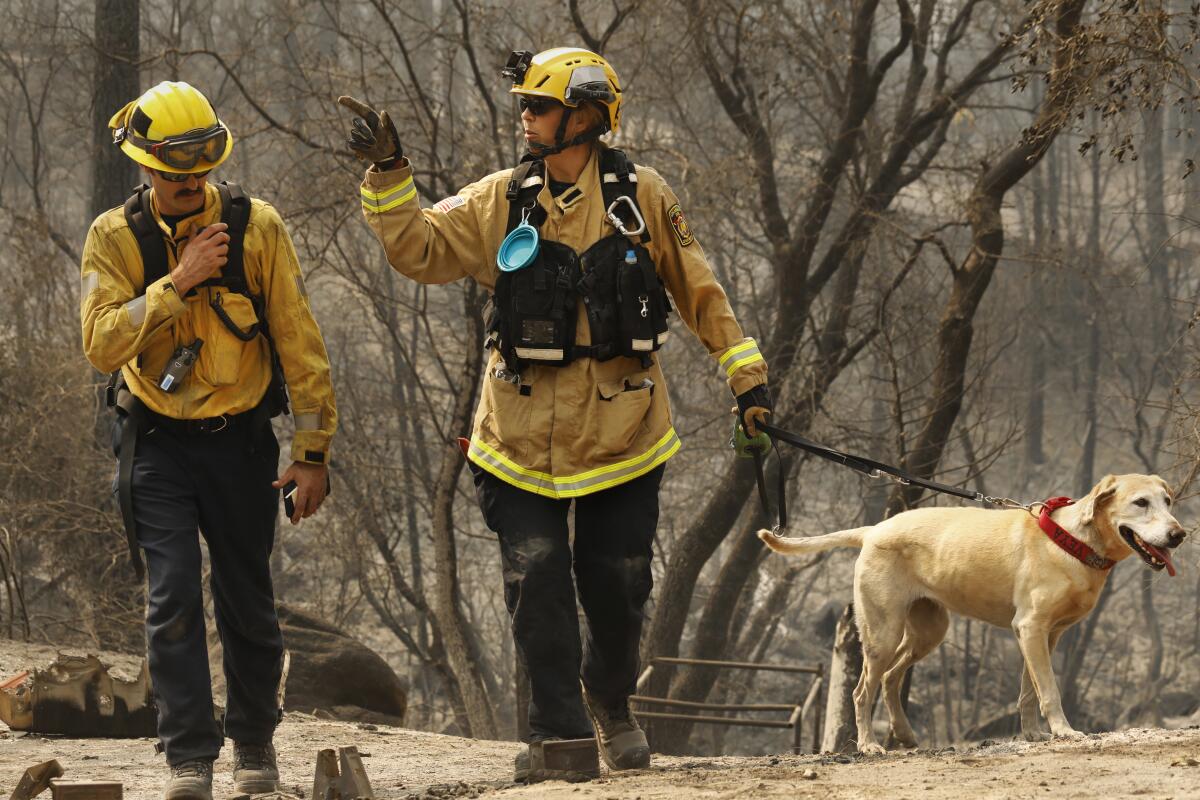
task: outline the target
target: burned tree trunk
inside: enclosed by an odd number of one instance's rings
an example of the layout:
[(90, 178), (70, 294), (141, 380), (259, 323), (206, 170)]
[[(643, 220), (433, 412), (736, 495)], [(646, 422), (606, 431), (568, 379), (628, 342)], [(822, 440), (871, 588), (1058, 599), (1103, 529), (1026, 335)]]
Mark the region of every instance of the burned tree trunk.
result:
[[(459, 681), (470, 729), (463, 734), (476, 738), (497, 739), (498, 731), (494, 710), (481, 669), (483, 662), (475, 640), (468, 632), (468, 624), (461, 605), (456, 543), (454, 537), (453, 508), (456, 497), (456, 484), (463, 465), (463, 458), (457, 446), (447, 442), (438, 468), (434, 496), (432, 528), (435, 553), (435, 583), (433, 599), (434, 619), (444, 638), (448, 659)], [(473, 389), (455, 393), (451, 430), (462, 433), (469, 430), (475, 397)], [(466, 341), (479, 341), (483, 339), (480, 313), (481, 297), (479, 288), (472, 283), (464, 293), (465, 312), (472, 330)], [(463, 388), (478, 386), (482, 368), (482, 354), (477, 348), (465, 359), (458, 383)]]
[(829, 677), (825, 722), (821, 745), (821, 752), (854, 752), (857, 748), (857, 734), (853, 694), (863, 669), (862, 647), (854, 617), (854, 607), (852, 602), (846, 608), (837, 625), (836, 634)]
[[(924, 425), (904, 462), (905, 469), (922, 478), (934, 477), (962, 405), (967, 363), (974, 335), (973, 321), (1003, 251), (1004, 231), (1001, 209), (1005, 194), (1038, 163), (1071, 116), (1083, 71), (1076, 34), (1085, 0), (1065, 0), (1056, 8), (1055, 21), (1058, 43), (1047, 92), (1035, 120), (1018, 141), (982, 172), (968, 201), (967, 216), (972, 228), (972, 248), (960, 266), (952, 268), (953, 284), (939, 326), (936, 365)], [(888, 501), (889, 516), (914, 506), (922, 493), (920, 486), (899, 486)]]
[(139, 94), (138, 62), (140, 53), (139, 39), (140, 3), (136, 0), (96, 0), (94, 21), (95, 51), (94, 89), (92, 109), (92, 129), (93, 133), (91, 213), (93, 217), (122, 203), (137, 181), (137, 166), (113, 144), (107, 123), (113, 113)]

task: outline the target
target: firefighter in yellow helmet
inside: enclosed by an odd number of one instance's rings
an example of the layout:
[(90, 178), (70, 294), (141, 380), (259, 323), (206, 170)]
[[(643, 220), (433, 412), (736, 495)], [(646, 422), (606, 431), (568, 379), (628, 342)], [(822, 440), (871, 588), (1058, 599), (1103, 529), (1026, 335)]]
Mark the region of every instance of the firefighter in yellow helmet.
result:
[[(659, 352), (669, 335), (668, 314), (673, 310), (710, 353), (731, 388), (748, 431), (756, 434), (753, 420), (770, 411), (766, 365), (753, 339), (746, 339), (673, 193), (660, 175), (597, 140), (620, 126), (623, 94), (617, 74), (603, 56), (573, 47), (538, 52), (514, 52), (503, 70), (519, 103), (527, 155), (518, 166), (491, 175), (426, 208), (419, 207), (411, 167), (389, 116), (346, 96), (339, 101), (357, 114), (347, 145), (371, 164), (360, 189), (363, 213), (395, 270), (422, 283), (443, 283), (470, 276), (492, 295), (486, 315), (488, 361), (467, 455), (486, 523), (498, 535), (508, 607), (517, 648), (530, 680), (530, 744), (517, 758), (514, 777), (521, 782), (595, 775), (599, 764), (568, 775), (555, 770), (546, 741), (593, 737), (609, 769), (645, 768), (651, 759), (646, 739), (628, 705), (636, 687), (642, 619), (652, 583), (651, 559), (663, 465), (681, 446), (672, 424)], [(580, 643), (575, 591), (588, 620), (586, 643)], [(576, 509), (573, 553), (567, 517), (572, 501)]]
[[(148, 573), (146, 628), (149, 666), (158, 706), (158, 735), (172, 773), (163, 794), (169, 800), (211, 800), (212, 765), (227, 735), (234, 743), (234, 780), (239, 793), (269, 792), (279, 788), (272, 734), (279, 718), (276, 695), (282, 669), (282, 644), (269, 567), (281, 487), (293, 490), (293, 524), (317, 511), (326, 495), (330, 446), (337, 418), (326, 348), (311, 311), (295, 250), (277, 210), (232, 184), (208, 182), (208, 173), (229, 158), (234, 138), (204, 95), (188, 83), (164, 81), (118, 111), (109, 122), (114, 142), (143, 168), (147, 181), (123, 205), (98, 216), (89, 230), (82, 254), (81, 322), (85, 356), (99, 370), (110, 373), (109, 402), (117, 410), (112, 442), (119, 459), (117, 489), (135, 570)], [(222, 640), (228, 696), (224, 732), (214, 722), (201, 587), (200, 532), (208, 544), (216, 624)], [(289, 404), (296, 425), (289, 467), (277, 478), (279, 447), (269, 421)]]

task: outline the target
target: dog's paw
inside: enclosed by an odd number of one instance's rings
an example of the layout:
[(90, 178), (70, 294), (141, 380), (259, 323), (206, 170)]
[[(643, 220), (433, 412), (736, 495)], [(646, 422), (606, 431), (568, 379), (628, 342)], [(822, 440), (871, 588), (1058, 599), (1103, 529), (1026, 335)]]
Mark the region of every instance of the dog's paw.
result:
[(1067, 728), (1062, 730), (1054, 732), (1053, 736), (1055, 739), (1066, 740), (1081, 740), (1086, 738), (1085, 734), (1070, 728)]
[(1053, 737), (1049, 732), (1040, 730), (1029, 730), (1025, 731), (1022, 731), (1022, 736), (1026, 741), (1033, 742), (1045, 742), (1050, 741)]
[(885, 748), (876, 742), (872, 742), (864, 745), (860, 743), (859, 748), (860, 753), (867, 755), (882, 755), (886, 753)]

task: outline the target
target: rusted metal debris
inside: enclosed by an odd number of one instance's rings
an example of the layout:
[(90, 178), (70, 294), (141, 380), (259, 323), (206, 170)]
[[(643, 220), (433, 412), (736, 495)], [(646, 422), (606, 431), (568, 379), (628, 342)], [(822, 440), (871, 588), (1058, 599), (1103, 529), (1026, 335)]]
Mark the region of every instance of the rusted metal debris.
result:
[(69, 781), (51, 780), (50, 785), (52, 800), (123, 800), (123, 785), (119, 782), (97, 781)]
[(371, 800), (375, 797), (356, 746), (338, 747), (336, 752), (332, 749), (324, 749), (318, 752), (312, 800)]
[(540, 748), (530, 749), (531, 768), (557, 774), (573, 776), (572, 780), (584, 779), (597, 776), (599, 772), (599, 759), (596, 739), (592, 737), (580, 739), (556, 740), (543, 741)]
[(157, 712), (152, 700), (151, 687), (147, 666), (144, 660), (138, 678), (132, 681), (112, 677), (96, 656), (61, 655), (48, 669), (21, 673), (0, 685), (0, 718), (13, 730), (61, 734), (76, 737), (134, 738), (155, 736), (157, 731)]
[(57, 760), (51, 760), (33, 766), (26, 770), (14, 791), (10, 796), (10, 800), (30, 800), (48, 787), (51, 780), (64, 774), (61, 766)]

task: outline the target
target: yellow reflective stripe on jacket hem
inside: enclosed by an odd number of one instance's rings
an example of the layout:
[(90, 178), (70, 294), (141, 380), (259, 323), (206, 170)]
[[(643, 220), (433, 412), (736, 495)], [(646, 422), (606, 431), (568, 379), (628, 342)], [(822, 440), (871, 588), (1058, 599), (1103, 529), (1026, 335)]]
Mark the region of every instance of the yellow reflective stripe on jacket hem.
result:
[(381, 213), (396, 207), (416, 197), (416, 190), (411, 177), (396, 186), (381, 192), (375, 192), (364, 187), (360, 188), (363, 209), (375, 213)]
[(634, 458), (575, 475), (557, 478), (551, 475), (521, 467), (492, 448), (472, 438), (468, 454), (471, 461), (507, 483), (539, 495), (560, 499), (582, 496), (627, 482), (648, 472), (672, 457), (681, 448), (681, 442), (672, 427), (650, 450)]
[(749, 364), (764, 361), (754, 339), (748, 339), (743, 343), (728, 349), (719, 359), (719, 364), (725, 369), (727, 376), (732, 377), (737, 370)]

